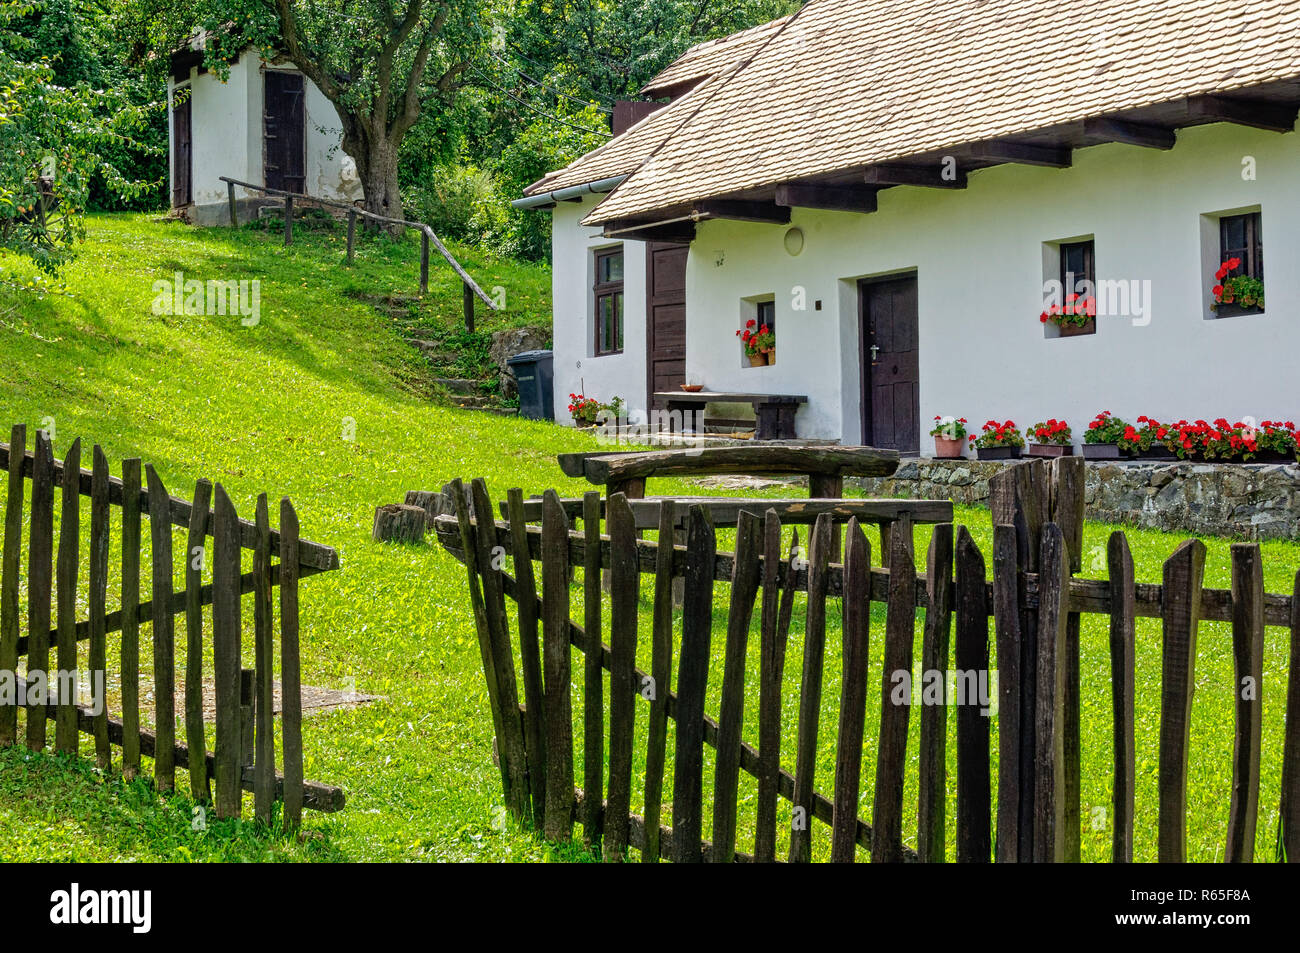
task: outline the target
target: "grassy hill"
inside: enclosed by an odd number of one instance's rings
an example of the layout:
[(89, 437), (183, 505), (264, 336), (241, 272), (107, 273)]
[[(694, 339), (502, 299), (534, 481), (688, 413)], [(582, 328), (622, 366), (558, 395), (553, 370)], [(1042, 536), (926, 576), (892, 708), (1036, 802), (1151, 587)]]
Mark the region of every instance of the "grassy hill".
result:
[[(102, 445), (115, 469), (130, 455), (154, 463), (171, 493), (187, 497), (200, 476), (222, 482), (245, 515), (261, 492), (294, 499), (306, 537), (339, 548), (343, 569), (303, 582), (303, 682), (383, 696), (377, 703), (308, 718), (305, 725), (306, 777), (344, 786), (349, 805), (337, 816), (308, 815), (301, 839), (231, 821), (192, 831), (190, 802), (183, 793), (159, 797), (145, 779), (128, 784), (53, 756), (0, 751), (0, 859), (117, 861), (139, 859), (508, 860), (580, 857), (580, 848), (549, 849), (526, 830), (492, 824), (502, 797), (491, 755), (492, 733), (462, 568), (438, 549), (374, 544), (369, 536), (374, 506), (401, 500), (407, 489), (435, 489), (454, 477), (486, 476), (495, 497), (511, 486), (576, 495), (591, 487), (561, 476), (554, 454), (593, 448), (592, 437), (556, 426), (458, 410), (437, 402), (430, 364), (402, 338), (410, 327), (368, 301), (413, 292), (418, 258), (416, 242), (367, 242), (352, 270), (342, 266), (342, 235), (302, 232), (288, 251), (272, 231), (199, 230), (142, 216), (98, 216), (89, 221), (89, 239), (66, 277), (71, 294), (34, 299), (0, 293), (0, 425), (54, 426), (57, 457), (77, 438)], [(1227, 625), (1203, 625), (1193, 723), (1189, 856), (1208, 861), (1221, 851), (1231, 779), (1232, 655)], [(1098, 860), (1109, 854), (1110, 830), (1092, 825), (1109, 804), (1109, 668), (1105, 624), (1089, 616), (1083, 631), (1084, 858)], [(1138, 859), (1154, 859), (1160, 651), (1158, 622), (1140, 620), (1138, 653)], [(194, 279), (261, 279), (261, 322), (248, 328), (236, 317), (153, 314), (154, 283), (177, 273)], [(484, 287), (505, 286), (508, 307), (485, 327), (546, 322), (550, 279), (546, 269), (493, 260), (462, 247), (455, 250)], [(1259, 838), (1262, 857), (1276, 823), (1286, 639), (1270, 628), (1265, 661), (1266, 707)], [(435, 260), (429, 298), (398, 309), (411, 320), (452, 333), (460, 318), (460, 283)], [(1160, 563), (1179, 541), (1172, 535), (1129, 531), (1140, 581), (1158, 581)], [(1288, 542), (1265, 545), (1266, 587), (1289, 592), (1300, 549)], [(831, 726), (839, 704), (838, 611), (831, 611), (822, 724)], [(1227, 540), (1209, 540), (1206, 585), (1228, 586)], [(877, 705), (883, 615), (873, 611), (869, 705)], [(958, 509), (986, 554), (991, 537), (987, 510)], [(834, 730), (820, 736), (822, 789), (833, 773)], [(1084, 550), (1104, 546), (1110, 527), (1089, 523)], [(684, 483), (660, 481), (653, 492), (700, 492)], [(915, 811), (915, 768), (910, 766), (906, 804)], [(752, 785), (744, 781), (741, 814), (753, 808)], [(787, 687), (798, 683), (797, 663), (787, 665)], [(867, 748), (874, 751), (875, 718), (868, 718)], [(715, 692), (722, 672), (717, 656), (709, 687)], [(787, 724), (794, 725), (796, 698), (787, 698)], [(800, 658), (797, 622), (789, 657)], [(918, 718), (909, 727), (914, 760)]]

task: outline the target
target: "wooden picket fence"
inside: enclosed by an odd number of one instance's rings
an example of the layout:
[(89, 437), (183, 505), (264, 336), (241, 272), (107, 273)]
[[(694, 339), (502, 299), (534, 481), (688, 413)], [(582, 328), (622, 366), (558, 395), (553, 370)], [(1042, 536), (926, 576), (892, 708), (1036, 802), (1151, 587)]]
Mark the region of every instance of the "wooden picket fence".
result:
[[(831, 514), (818, 515), (806, 559), (795, 550), (783, 559), (781, 520), (759, 500), (737, 520), (734, 553), (719, 552), (708, 507), (690, 505), (685, 547), (641, 539), (624, 495), (607, 499), (603, 535), (599, 494), (590, 494), (581, 532), (571, 531), (565, 508), (553, 490), (545, 494), (540, 525), (529, 525), (521, 491), (509, 491), (505, 522), (496, 522), (485, 482), (450, 484), (458, 513), (435, 520), (440, 543), (466, 565), (507, 807), (557, 841), (568, 841), (577, 817), (585, 840), (616, 860), (635, 846), (644, 861), (776, 860), (778, 797), (792, 805), (788, 860), (812, 859), (813, 820), (830, 828), (829, 858), (853, 862), (862, 848), (873, 861), (944, 861), (947, 705), (920, 704), (917, 830), (914, 845), (903, 842), (904, 787), (910, 707), (891, 700), (892, 674), (913, 672), (916, 611), (923, 610), (922, 668), (968, 678), (990, 674), (991, 649), (997, 664), (998, 777), (991, 772), (990, 719), (977, 703), (956, 705), (955, 856), (959, 862), (1074, 861), (1080, 856), (1079, 619), (1081, 612), (1108, 615), (1114, 691), (1113, 861), (1132, 861), (1134, 825), (1134, 619), (1160, 617), (1163, 627), (1158, 856), (1161, 861), (1184, 861), (1189, 728), (1198, 621), (1232, 621), (1237, 683), (1253, 678), (1254, 693), (1238, 691), (1226, 861), (1251, 860), (1258, 812), (1263, 634), (1265, 625), (1289, 627), (1291, 642), (1278, 856), (1300, 860), (1300, 574), (1292, 596), (1265, 594), (1258, 545), (1232, 546), (1232, 590), (1202, 589), (1205, 546), (1189, 539), (1166, 560), (1162, 585), (1136, 584), (1128, 543), (1121, 531), (1109, 539), (1107, 580), (1079, 579), (1083, 522), (1083, 461), (1065, 459), (1022, 464), (994, 478), (992, 575), (966, 527), (935, 526), (923, 575), (916, 572), (910, 531), (888, 534), (888, 568), (871, 566), (870, 544), (855, 518), (847, 523), (843, 564), (831, 563), (838, 533)], [(833, 790), (823, 794), (814, 785), (829, 597), (840, 597), (843, 646)], [(871, 817), (860, 816), (871, 602), (886, 606), (880, 719)], [(796, 592), (807, 594), (794, 771), (780, 763), (783, 676)], [(719, 712), (706, 714), (715, 588), (729, 583)], [(757, 746), (743, 740), (746, 656), (756, 604), (760, 643)], [(642, 813), (631, 804), (636, 699), (649, 698)], [(582, 655), (582, 784), (575, 787), (570, 648)], [(757, 779), (755, 823), (739, 850), (737, 823), (738, 779), (742, 770)], [(705, 745), (714, 750), (711, 842), (703, 839)], [(675, 722), (670, 826), (662, 825), (668, 720)], [(583, 567), (583, 625), (569, 618), (572, 568)], [(643, 633), (638, 614), (643, 575), (653, 577), (651, 631)], [(659, 540), (672, 541), (676, 503), (665, 498), (660, 509)], [(685, 577), (680, 630), (675, 632), (671, 582)], [(601, 570), (609, 575), (608, 643), (602, 640)], [(635, 666), (638, 642), (650, 638), (650, 672)], [(609, 686), (608, 733), (603, 692), (606, 672)], [(676, 692), (666, 690), (676, 666)]]
[[(0, 468), (9, 471), (0, 580), (0, 675), (26, 684), (25, 743), (31, 751), (45, 748), (47, 719), (55, 721), (55, 751), (76, 755), (80, 732), (93, 736), (98, 767), (112, 768), (111, 745), (121, 747), (121, 769), (127, 780), (139, 774), (142, 755), (152, 757), (156, 789), (174, 790), (176, 767), (188, 769), (193, 799), (214, 804), (218, 818), (240, 817), (243, 790), (254, 792), (255, 817), (269, 823), (274, 800), (282, 801), (285, 824), (298, 825), (303, 808), (337, 812), (345, 802), (341, 788), (303, 780), (299, 643), (299, 580), (340, 566), (335, 550), (300, 538), (296, 513), (287, 497), (281, 502), (279, 531), (271, 529), (265, 493), (258, 500), (255, 522), (241, 520), (222, 485), (199, 479), (191, 502), (170, 496), (154, 469), (135, 458), (122, 461), (120, 478), (111, 476), (108, 459), (95, 445), (91, 471), (80, 468), (81, 442), (76, 440), (60, 462), (43, 430), (29, 452), (25, 425), (15, 425), (8, 445), (0, 444)], [(110, 717), (107, 704), (81, 706), (71, 680), (56, 684), (58, 673), (88, 672), (108, 686), (107, 634), (120, 631), (121, 718)], [(209, 753), (204, 725), (204, 607), (211, 605), (216, 748)], [(153, 732), (141, 727), (140, 623), (152, 622)], [(174, 615), (185, 616), (184, 743), (176, 739)], [(278, 774), (273, 711), (275, 635), (273, 588), (278, 585), (283, 774)], [(89, 497), (87, 618), (77, 618), (81, 571), (81, 497)], [(253, 593), (255, 666), (242, 669), (241, 597)], [(0, 702), (0, 747), (19, 743), (18, 703)], [(183, 591), (173, 591), (173, 526), (187, 528)], [(27, 480), (31, 485), (25, 609), (27, 635), (22, 635), (21, 562)], [(149, 520), (151, 594), (141, 601), (141, 516)], [(109, 612), (110, 549), (120, 550), (120, 607)], [(54, 546), (55, 488), (60, 506), (57, 558)], [(47, 678), (48, 698), (35, 691), (37, 672)], [(242, 551), (252, 551), (252, 572), (242, 572)], [(211, 565), (211, 583), (202, 583), (204, 566)], [(19, 659), (25, 660), (27, 676), (18, 676)]]

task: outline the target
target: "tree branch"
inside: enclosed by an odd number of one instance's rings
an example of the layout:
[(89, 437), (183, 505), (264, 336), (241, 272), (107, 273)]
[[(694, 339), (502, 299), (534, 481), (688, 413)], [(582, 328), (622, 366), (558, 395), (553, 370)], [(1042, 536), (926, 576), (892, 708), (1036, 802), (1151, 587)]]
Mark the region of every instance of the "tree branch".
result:
[(291, 0), (274, 0), (281, 27), (281, 35), (286, 53), (291, 61), (314, 83), (329, 100), (337, 105), (342, 93), (341, 89), (325, 71), (323, 65), (307, 54), (300, 39), (296, 15), (294, 13)]

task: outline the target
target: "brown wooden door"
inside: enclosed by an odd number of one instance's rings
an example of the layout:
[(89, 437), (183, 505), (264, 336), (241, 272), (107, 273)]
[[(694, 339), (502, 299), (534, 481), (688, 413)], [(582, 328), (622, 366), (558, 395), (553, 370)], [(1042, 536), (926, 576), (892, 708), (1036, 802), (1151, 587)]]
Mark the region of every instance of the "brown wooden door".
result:
[(303, 77), (299, 74), (274, 71), (267, 71), (265, 75), (264, 120), (264, 178), (266, 187), (298, 193), (305, 193), (305, 114)]
[(656, 391), (678, 390), (685, 381), (686, 269), (689, 246), (679, 244), (647, 243), (647, 398), (652, 408), (662, 406), (652, 398)]
[(176, 89), (175, 96), (184, 97), (173, 106), (172, 115), (172, 151), (173, 179), (171, 203), (173, 208), (180, 208), (189, 205), (192, 201), (192, 152), (191, 91), (189, 86)]
[(918, 326), (917, 282), (914, 276), (880, 281), (863, 282), (860, 286), (861, 339), (862, 347), (863, 438), (865, 444), (907, 453), (918, 453), (920, 444)]

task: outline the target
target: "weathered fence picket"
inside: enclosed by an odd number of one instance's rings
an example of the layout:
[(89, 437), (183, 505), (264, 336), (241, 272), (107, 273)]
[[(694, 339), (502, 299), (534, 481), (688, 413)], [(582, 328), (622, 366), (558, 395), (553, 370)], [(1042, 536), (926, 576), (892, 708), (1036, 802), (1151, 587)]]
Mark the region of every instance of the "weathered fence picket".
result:
[[(989, 612), (986, 603), (985, 562), (965, 526), (959, 529), (956, 546), (956, 580), (954, 602), (956, 611), (955, 684), (957, 711), (957, 751), (956, 858), (958, 862), (990, 862), (991, 852), (989, 719), (992, 699), (985, 694), (991, 692), (988, 641)], [(946, 673), (946, 663), (931, 670)]]
[[(39, 430), (32, 453), (26, 452), (26, 428), (16, 426), (9, 444), (0, 444), (0, 466), (9, 471), (0, 578), (0, 676), (25, 696), (25, 741), (33, 751), (46, 747), (46, 722), (53, 720), (55, 750), (76, 756), (82, 732), (93, 736), (96, 764), (105, 771), (112, 767), (111, 745), (121, 746), (123, 777), (137, 777), (142, 755), (152, 759), (155, 788), (173, 790), (176, 767), (190, 771), (190, 794), (197, 803), (209, 800), (209, 779), (215, 774), (217, 816), (238, 817), (244, 789), (255, 792), (256, 818), (269, 824), (274, 800), (284, 799), (286, 823), (296, 823), (303, 806), (331, 812), (344, 806), (340, 789), (302, 780), (297, 584), (299, 577), (338, 567), (334, 550), (298, 538), (296, 518), (286, 521), (284, 535), (271, 529), (264, 496), (259, 502), (257, 523), (241, 522), (224, 488), (216, 486), (215, 509), (210, 511), (211, 483), (197, 481), (193, 503), (170, 497), (155, 470), (134, 459), (123, 461), (121, 479), (113, 478), (103, 449), (93, 446), (90, 470), (81, 469), (81, 440), (73, 441), (64, 459), (55, 461), (49, 435)], [(240, 708), (253, 700), (240, 694), (240, 600), (250, 590), (256, 594), (257, 745), (246, 744), (241, 734)], [(274, 772), (272, 587), (285, 582), (290, 590), (281, 608), (286, 736), (283, 779)], [(203, 607), (211, 603), (216, 752), (207, 752), (204, 724)], [(139, 625), (144, 620), (152, 627), (153, 730), (141, 727)], [(185, 744), (176, 742), (174, 616), (186, 613), (186, 662), (183, 680)], [(26, 638), (20, 637), (19, 579), (26, 478), (32, 481), (28, 554)], [(121, 720), (108, 714), (109, 634), (120, 633)], [(114, 507), (120, 507), (120, 609), (108, 611)], [(150, 518), (150, 599), (140, 601), (141, 514)], [(17, 742), (18, 699), (0, 703), (0, 746)], [(174, 592), (173, 527), (187, 529), (182, 592)], [(82, 496), (89, 498), (88, 562), (82, 567)], [(206, 535), (213, 535), (212, 583), (204, 586)], [(254, 549), (254, 573), (241, 575), (241, 551)], [(60, 491), (57, 560), (54, 547), (54, 489)], [(86, 619), (76, 618), (84, 587)], [(272, 563), (273, 545), (280, 545), (281, 564)], [(82, 687), (90, 684), (89, 705), (82, 705)], [(25, 661), (26, 676), (17, 675), (18, 662)], [(52, 601), (58, 613), (51, 628)]]

